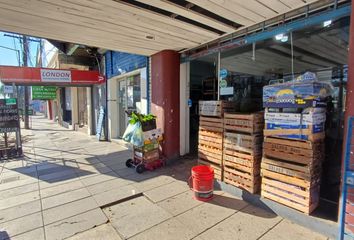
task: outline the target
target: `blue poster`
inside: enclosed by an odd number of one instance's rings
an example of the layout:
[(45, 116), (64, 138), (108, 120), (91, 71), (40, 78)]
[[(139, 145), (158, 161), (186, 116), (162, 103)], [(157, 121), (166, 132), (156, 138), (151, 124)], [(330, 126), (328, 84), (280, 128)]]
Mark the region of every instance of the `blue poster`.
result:
[(101, 140), (103, 127), (103, 124), (105, 112), (103, 107), (101, 105), (100, 109), (97, 123), (96, 130), (96, 136), (98, 140)]

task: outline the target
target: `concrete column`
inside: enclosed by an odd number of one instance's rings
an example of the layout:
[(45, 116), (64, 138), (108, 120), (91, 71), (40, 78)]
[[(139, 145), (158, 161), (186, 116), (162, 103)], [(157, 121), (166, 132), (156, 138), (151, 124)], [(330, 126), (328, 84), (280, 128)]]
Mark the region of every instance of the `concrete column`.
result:
[(189, 140), (190, 136), (190, 112), (188, 104), (188, 100), (190, 97), (190, 66), (189, 62), (180, 65), (180, 155), (184, 155), (188, 153), (189, 153), (189, 148), (190, 144)]
[(169, 160), (173, 160), (179, 157), (180, 147), (180, 82), (180, 57), (177, 52), (170, 50), (165, 50), (156, 54), (151, 57), (151, 86), (152, 90), (151, 103), (151, 110), (153, 114), (157, 116), (157, 126), (163, 129), (164, 133), (164, 141), (162, 148), (164, 156)]
[(114, 79), (107, 80), (108, 82), (108, 107), (107, 105), (108, 111), (108, 126), (109, 124), (108, 130), (109, 128), (108, 139), (110, 140), (116, 138), (118, 138), (119, 121), (118, 112), (118, 100), (119, 100), (117, 95), (118, 89), (117, 83), (118, 81)]
[(88, 121), (88, 135), (92, 135), (93, 133), (93, 128), (92, 123), (93, 125), (92, 116), (92, 104), (91, 91), (91, 87), (87, 87), (86, 90), (87, 113)]
[(79, 121), (79, 116), (78, 99), (78, 91), (77, 87), (71, 87), (71, 103), (72, 111), (71, 109), (72, 119), (72, 124), (73, 130), (77, 130), (77, 128)]

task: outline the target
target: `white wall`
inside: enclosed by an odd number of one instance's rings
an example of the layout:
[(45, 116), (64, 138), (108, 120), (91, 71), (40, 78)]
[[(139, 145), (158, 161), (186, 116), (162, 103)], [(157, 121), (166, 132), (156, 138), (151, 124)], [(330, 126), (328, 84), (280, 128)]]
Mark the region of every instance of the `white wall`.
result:
[(189, 132), (190, 134), (189, 125), (190, 120), (188, 102), (190, 91), (190, 66), (189, 62), (185, 63), (180, 64), (180, 155), (182, 156), (188, 153), (189, 153)]

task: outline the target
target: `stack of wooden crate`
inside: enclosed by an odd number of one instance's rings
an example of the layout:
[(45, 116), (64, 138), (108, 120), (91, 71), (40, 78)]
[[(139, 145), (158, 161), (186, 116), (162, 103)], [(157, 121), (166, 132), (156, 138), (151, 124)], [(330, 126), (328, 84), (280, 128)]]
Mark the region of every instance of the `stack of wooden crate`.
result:
[(224, 113), (224, 131), (223, 154), (223, 168), (224, 182), (246, 190), (252, 193), (257, 193), (260, 188), (260, 164), (262, 156), (262, 144), (263, 138), (262, 133), (264, 124), (263, 113), (242, 114)]
[(222, 180), (223, 147), (223, 134), (224, 130), (223, 121), (223, 116), (224, 112), (231, 111), (233, 110), (232, 104), (224, 101), (199, 101), (199, 113), (200, 117), (199, 122), (199, 133), (198, 156), (198, 164), (211, 166), (214, 170), (214, 175), (217, 180)]
[[(325, 111), (321, 110), (316, 110), (306, 114), (300, 113), (268, 113), (266, 109), (266, 125), (268, 124), (270, 128), (274, 128), (271, 124), (276, 124), (280, 130), (275, 130), (273, 134), (269, 130), (265, 130), (264, 135), (263, 155), (261, 167), (262, 182), (261, 191), (262, 196), (298, 210), (309, 215), (318, 205), (319, 199), (321, 168), (322, 162), (324, 158), (324, 132)], [(288, 123), (299, 121), (301, 125), (292, 125)], [(309, 121), (320, 122), (317, 124), (304, 124)], [(272, 122), (272, 119), (276, 119), (279, 124)], [(320, 129), (321, 132), (314, 132), (314, 129)], [(269, 118), (271, 123), (267, 124)]]

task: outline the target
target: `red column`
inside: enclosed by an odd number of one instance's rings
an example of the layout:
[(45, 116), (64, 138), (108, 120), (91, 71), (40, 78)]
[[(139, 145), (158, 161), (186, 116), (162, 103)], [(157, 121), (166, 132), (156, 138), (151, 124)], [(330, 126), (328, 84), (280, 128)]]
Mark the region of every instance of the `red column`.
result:
[(163, 129), (164, 133), (164, 143), (162, 147), (164, 156), (171, 160), (175, 159), (179, 157), (180, 121), (179, 123), (180, 107), (179, 101), (180, 95), (179, 79), (180, 67), (180, 57), (177, 52), (170, 50), (165, 50), (156, 54), (151, 57), (151, 102), (151, 110), (153, 114), (157, 116), (157, 126)]
[(48, 100), (48, 110), (47, 108), (49, 119), (52, 120), (53, 120), (52, 105), (52, 100)]
[[(347, 86), (346, 101), (345, 122), (347, 126), (347, 118), (350, 116), (354, 116), (354, 64), (354, 17), (352, 16), (351, 15), (350, 22), (349, 44), (348, 61), (348, 77)], [(354, 4), (352, 4), (351, 7), (351, 13), (353, 13), (354, 11)]]

